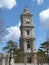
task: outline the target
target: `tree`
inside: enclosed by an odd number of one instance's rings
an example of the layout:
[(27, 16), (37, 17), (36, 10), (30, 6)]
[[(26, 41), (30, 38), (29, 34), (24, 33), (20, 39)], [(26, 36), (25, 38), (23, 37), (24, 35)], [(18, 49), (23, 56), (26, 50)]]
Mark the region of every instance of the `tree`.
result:
[(6, 53), (9, 53), (9, 65), (10, 65), (12, 57), (12, 50), (13, 52), (13, 56), (15, 53), (16, 50), (17, 52), (17, 43), (12, 41), (13, 40), (9, 40), (7, 43), (6, 47), (3, 48), (4, 51), (6, 51)]
[(18, 50), (14, 52), (14, 61), (15, 63), (19, 63), (20, 61), (20, 49), (16, 49)]
[(41, 63), (45, 61), (46, 55), (44, 51), (40, 49), (39, 48), (37, 54), (38, 64), (40, 62)]
[(49, 58), (49, 41), (47, 41), (43, 42), (40, 46), (40, 50), (41, 48), (43, 52), (44, 51), (47, 57), (47, 62)]
[(43, 52), (44, 50), (48, 57), (49, 55), (49, 41), (45, 41), (47, 42), (43, 42), (43, 44), (41, 44), (40, 48), (44, 49), (43, 50)]

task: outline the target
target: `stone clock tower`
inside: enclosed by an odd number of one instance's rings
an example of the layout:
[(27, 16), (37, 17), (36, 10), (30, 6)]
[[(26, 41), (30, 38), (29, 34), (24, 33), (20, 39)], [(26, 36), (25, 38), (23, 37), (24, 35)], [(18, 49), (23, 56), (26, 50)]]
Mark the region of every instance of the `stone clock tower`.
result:
[(30, 13), (29, 9), (25, 8), (23, 12), (20, 17), (21, 19), (21, 24), (20, 28), (21, 32), (20, 43), (20, 51), (21, 49), (20, 56), (20, 62), (24, 62), (29, 63), (35, 62), (34, 61), (33, 57), (34, 58), (36, 47), (35, 49), (35, 44), (34, 31), (34, 26), (32, 17), (33, 17), (32, 13)]

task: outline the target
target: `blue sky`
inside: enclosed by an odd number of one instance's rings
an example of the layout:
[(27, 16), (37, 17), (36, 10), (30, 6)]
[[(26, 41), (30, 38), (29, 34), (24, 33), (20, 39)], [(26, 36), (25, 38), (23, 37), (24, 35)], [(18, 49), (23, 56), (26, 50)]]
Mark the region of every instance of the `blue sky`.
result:
[(35, 44), (36, 44), (36, 48), (39, 48), (40, 44), (41, 43), (45, 41), (47, 37), (47, 32), (49, 29), (49, 0), (3, 0), (5, 1), (1, 0), (0, 1), (0, 9), (3, 23), (3, 27), (5, 30), (5, 34), (4, 32), (5, 35), (3, 37), (3, 42), (1, 42), (0, 46), (0, 51), (3, 51), (1, 49), (3, 49), (1, 48), (5, 46), (7, 41), (10, 39), (11, 39), (19, 43), (18, 40), (19, 42), (20, 33), (19, 26), (20, 28), (20, 24), (21, 20), (20, 22), (20, 16), (22, 13), (24, 9), (25, 7), (26, 9), (26, 5), (30, 11), (34, 16), (33, 17), (33, 22), (35, 26), (34, 31), (34, 35), (36, 39)]

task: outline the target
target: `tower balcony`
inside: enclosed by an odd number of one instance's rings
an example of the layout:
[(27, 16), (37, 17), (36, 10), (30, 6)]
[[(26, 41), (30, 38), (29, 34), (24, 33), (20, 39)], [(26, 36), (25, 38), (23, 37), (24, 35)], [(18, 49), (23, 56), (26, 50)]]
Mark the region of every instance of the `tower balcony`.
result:
[(19, 37), (22, 39), (35, 39), (35, 37), (33, 36), (24, 36), (26, 35)]
[(20, 28), (20, 30), (25, 27), (26, 28), (34, 28), (34, 25), (24, 24), (26, 25), (21, 25)]

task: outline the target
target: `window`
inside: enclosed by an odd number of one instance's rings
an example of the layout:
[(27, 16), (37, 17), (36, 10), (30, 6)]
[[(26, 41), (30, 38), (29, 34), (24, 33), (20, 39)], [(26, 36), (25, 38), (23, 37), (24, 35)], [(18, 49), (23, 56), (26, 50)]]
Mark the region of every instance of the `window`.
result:
[(25, 22), (28, 24), (30, 24), (30, 22)]
[(29, 35), (30, 31), (28, 29), (27, 31), (27, 35)]
[(27, 44), (27, 49), (31, 48), (30, 47), (30, 44)]

